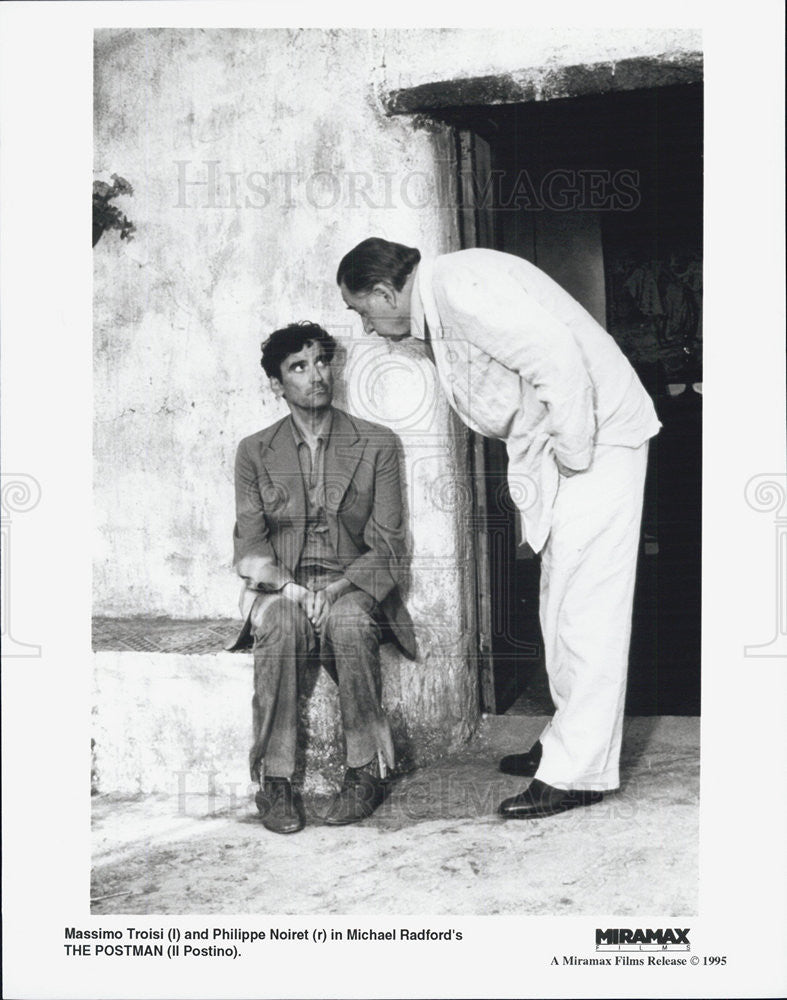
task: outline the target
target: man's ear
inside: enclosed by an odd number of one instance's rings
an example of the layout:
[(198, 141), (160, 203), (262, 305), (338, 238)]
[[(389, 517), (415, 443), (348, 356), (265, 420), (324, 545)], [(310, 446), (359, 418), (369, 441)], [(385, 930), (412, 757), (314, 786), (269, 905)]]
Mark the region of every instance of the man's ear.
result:
[(275, 377), (271, 377), (269, 380), (269, 383), (274, 394), (279, 398), (281, 398), (283, 394), (283, 388), (282, 384), (279, 379)]
[(382, 296), (388, 305), (392, 307), (396, 306), (396, 293), (394, 288), (390, 285), (384, 282), (379, 282), (374, 285), (372, 290)]

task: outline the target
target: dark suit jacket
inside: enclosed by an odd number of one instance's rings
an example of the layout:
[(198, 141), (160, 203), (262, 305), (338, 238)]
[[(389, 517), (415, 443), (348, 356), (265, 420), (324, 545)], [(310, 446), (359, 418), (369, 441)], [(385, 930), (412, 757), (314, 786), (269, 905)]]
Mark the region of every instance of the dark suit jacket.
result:
[[(398, 645), (409, 658), (415, 658), (415, 641), (412, 623), (397, 590), (406, 550), (396, 437), (390, 430), (335, 409), (324, 464), (327, 527), (346, 579), (378, 601)], [(306, 501), (301, 471), (289, 416), (241, 441), (237, 451), (235, 472), (236, 520), (234, 535), (234, 561), (236, 568), (246, 555), (261, 556), (266, 562), (266, 575), (262, 582), (264, 590), (275, 591), (292, 581), (305, 543)], [(249, 636), (248, 613), (245, 625), (233, 648), (243, 645)], [(256, 591), (250, 591), (246, 610), (250, 610)]]

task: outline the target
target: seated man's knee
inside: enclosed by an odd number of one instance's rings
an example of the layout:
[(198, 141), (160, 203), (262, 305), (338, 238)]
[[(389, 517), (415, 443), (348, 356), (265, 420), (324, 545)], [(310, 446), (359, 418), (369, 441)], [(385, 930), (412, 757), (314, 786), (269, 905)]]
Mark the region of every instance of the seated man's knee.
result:
[(297, 603), (281, 595), (276, 594), (270, 595), (259, 596), (252, 608), (250, 622), (253, 636), (257, 642), (271, 643), (289, 638), (299, 639), (308, 637), (310, 628), (306, 615)]
[(325, 629), (327, 638), (335, 645), (350, 644), (361, 638), (375, 635), (378, 629), (371, 607), (371, 601), (358, 596), (355, 592), (340, 597), (330, 608), (327, 616)]

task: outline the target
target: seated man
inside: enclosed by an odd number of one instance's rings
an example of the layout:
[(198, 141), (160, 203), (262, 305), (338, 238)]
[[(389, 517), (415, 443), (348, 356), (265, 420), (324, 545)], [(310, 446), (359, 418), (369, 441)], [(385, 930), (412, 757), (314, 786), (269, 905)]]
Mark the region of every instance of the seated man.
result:
[(298, 669), (311, 657), (318, 657), (338, 685), (347, 764), (343, 786), (331, 804), (325, 820), (331, 826), (359, 821), (371, 814), (384, 800), (386, 769), (395, 766), (390, 727), (380, 705), (379, 644), (388, 632), (407, 656), (415, 658), (413, 626), (397, 592), (404, 541), (396, 437), (387, 429), (332, 408), (334, 340), (318, 324), (300, 323), (275, 331), (263, 346), (261, 362), (275, 394), (287, 402), (291, 415), (240, 441), (236, 461), (235, 565), (245, 584), (241, 602), (246, 623), (233, 649), (254, 642), (253, 745), (250, 754), (251, 779), (258, 782), (264, 759), (264, 778), (256, 800), (266, 828), (278, 833), (298, 832), (306, 823), (301, 802), (292, 789), (296, 744)]

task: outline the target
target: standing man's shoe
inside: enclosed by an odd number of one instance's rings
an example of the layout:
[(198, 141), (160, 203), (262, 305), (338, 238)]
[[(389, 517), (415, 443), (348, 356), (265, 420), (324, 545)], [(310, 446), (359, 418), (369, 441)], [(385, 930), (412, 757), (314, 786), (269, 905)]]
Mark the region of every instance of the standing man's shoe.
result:
[(272, 777), (263, 779), (263, 788), (256, 794), (256, 804), (261, 813), (264, 827), (272, 832), (286, 834), (298, 832), (305, 826), (305, 818), (300, 798), (294, 792), (290, 781), (286, 778)]
[(332, 801), (325, 819), (326, 825), (345, 825), (361, 821), (371, 815), (383, 802), (387, 793), (387, 782), (366, 768), (347, 768), (342, 787)]
[(536, 773), (542, 757), (542, 744), (538, 739), (528, 752), (521, 754), (515, 754), (504, 756), (499, 763), (499, 770), (504, 773), (525, 777), (534, 777)]
[(526, 790), (516, 796), (503, 801), (498, 810), (499, 814), (506, 819), (536, 819), (558, 814), (577, 807), (590, 805), (600, 802), (603, 798), (603, 793), (599, 791), (558, 789), (535, 778)]

